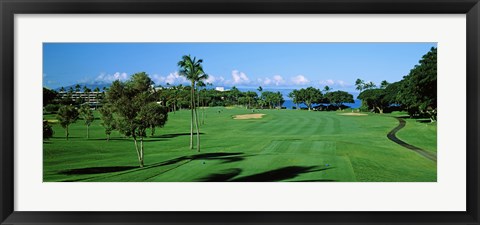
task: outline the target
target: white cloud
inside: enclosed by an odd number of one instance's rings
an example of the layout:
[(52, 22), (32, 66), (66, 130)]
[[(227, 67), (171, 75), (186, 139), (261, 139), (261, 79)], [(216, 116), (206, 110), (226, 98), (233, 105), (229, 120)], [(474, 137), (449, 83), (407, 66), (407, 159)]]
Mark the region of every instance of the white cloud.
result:
[(282, 85), (286, 82), (285, 81), (282, 76), (278, 75), (274, 75), (273, 78), (273, 82), (274, 82), (276, 86)]
[(153, 74), (155, 75), (151, 75), (151, 78), (152, 80), (156, 85), (164, 83), (165, 79), (166, 78), (162, 76), (157, 74)]
[(323, 85), (334, 85), (335, 84), (334, 80), (330, 79), (326, 80), (324, 80), (320, 81), (320, 84)]
[(279, 86), (285, 84), (285, 81), (283, 77), (279, 75), (275, 75), (272, 77), (259, 78), (256, 80), (258, 85), (273, 86)]
[(343, 80), (339, 80), (336, 82), (339, 86), (344, 87), (347, 85)]
[(210, 83), (214, 85), (223, 85), (225, 81), (225, 78), (223, 76), (219, 76), (209, 75), (207, 79), (203, 82), (208, 83)]
[(305, 76), (301, 75), (297, 75), (297, 76), (291, 78), (291, 81), (296, 85), (304, 85), (309, 83), (310, 82)]
[(232, 74), (232, 79), (233, 79), (232, 83), (235, 85), (243, 84), (247, 84), (250, 83), (250, 80), (246, 74), (237, 70), (233, 70), (231, 76)]
[(321, 80), (319, 83), (321, 84), (319, 85), (324, 85), (340, 87), (344, 87), (349, 86), (349, 84), (342, 80), (338, 80), (329, 79), (325, 80)]
[(171, 85), (185, 84), (189, 82), (188, 81), (185, 77), (179, 75), (178, 71), (170, 73), (166, 76), (162, 76), (157, 74), (154, 74), (151, 78), (154, 82), (155, 84), (160, 85), (164, 85), (167, 83)]
[(258, 84), (263, 85), (270, 85), (272, 82), (273, 81), (269, 78), (268, 77), (264, 78), (263, 79), (261, 78), (257, 79)]
[(101, 82), (110, 83), (116, 80), (124, 81), (128, 79), (128, 77), (127, 73), (123, 72), (124, 73), (117, 72), (113, 74), (111, 74), (101, 73), (100, 75), (95, 78), (95, 82)]

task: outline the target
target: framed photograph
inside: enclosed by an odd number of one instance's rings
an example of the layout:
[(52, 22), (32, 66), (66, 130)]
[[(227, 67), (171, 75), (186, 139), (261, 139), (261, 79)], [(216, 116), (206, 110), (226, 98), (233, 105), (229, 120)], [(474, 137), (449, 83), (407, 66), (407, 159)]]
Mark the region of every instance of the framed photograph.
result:
[(35, 2), (1, 0), (1, 123), (0, 224), (207, 224), (257, 224), (272, 223), (295, 224), (390, 224), (478, 224), (478, 171), (479, 21), (480, 7), (478, 0), (360, 1), (169, 1), (157, 0), (137, 2), (126, 0), (84, 2), (39, 0)]

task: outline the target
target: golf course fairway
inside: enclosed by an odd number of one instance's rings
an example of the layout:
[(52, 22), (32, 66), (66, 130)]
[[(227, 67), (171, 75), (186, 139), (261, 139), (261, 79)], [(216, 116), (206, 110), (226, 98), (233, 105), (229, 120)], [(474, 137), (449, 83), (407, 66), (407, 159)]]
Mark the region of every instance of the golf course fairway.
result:
[[(86, 127), (81, 119), (69, 127), (70, 135), (69, 140), (65, 140), (65, 130), (56, 122), (54, 113), (43, 115), (53, 127), (54, 133), (53, 137), (43, 142), (43, 182), (75, 181), (81, 182), (260, 182), (286, 181), (337, 182), (435, 182), (437, 178), (437, 162), (423, 156), (388, 139), (387, 134), (400, 124), (394, 116), (399, 115), (364, 113), (360, 116), (348, 110), (344, 112), (322, 112), (302, 110), (255, 110), (236, 107), (215, 107), (198, 110), (200, 124), (201, 152), (189, 149), (191, 115), (189, 110), (170, 112), (165, 127), (156, 129), (155, 135), (145, 138), (145, 168), (139, 167), (133, 139), (126, 138), (114, 130), (108, 142), (97, 111), (95, 120), (90, 127), (90, 138), (86, 139)], [(423, 123), (405, 117), (406, 125), (396, 133), (396, 137), (407, 143), (436, 155), (436, 123)]]

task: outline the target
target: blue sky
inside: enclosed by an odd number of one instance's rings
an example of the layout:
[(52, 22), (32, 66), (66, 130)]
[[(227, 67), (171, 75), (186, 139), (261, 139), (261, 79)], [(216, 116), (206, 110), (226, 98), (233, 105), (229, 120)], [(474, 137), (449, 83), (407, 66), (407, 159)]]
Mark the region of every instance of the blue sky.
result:
[(354, 91), (354, 82), (358, 78), (378, 84), (383, 80), (394, 82), (402, 79), (410, 70), (431, 47), (436, 47), (436, 43), (43, 43), (43, 85), (50, 88), (55, 88), (77, 84), (110, 83), (115, 79), (126, 80), (132, 74), (138, 72), (144, 72), (148, 73), (156, 85), (175, 84), (188, 84), (183, 77), (179, 76), (177, 64), (181, 57), (188, 54), (204, 60), (203, 66), (205, 71), (210, 76), (208, 81), (216, 86), (256, 87), (261, 86), (267, 89), (298, 88), (310, 86), (321, 88), (327, 85), (336, 90)]

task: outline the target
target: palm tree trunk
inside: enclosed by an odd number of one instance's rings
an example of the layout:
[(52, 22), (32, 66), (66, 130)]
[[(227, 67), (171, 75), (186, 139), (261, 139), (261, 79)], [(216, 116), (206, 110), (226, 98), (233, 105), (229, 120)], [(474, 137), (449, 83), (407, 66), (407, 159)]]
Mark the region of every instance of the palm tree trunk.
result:
[[(193, 100), (194, 109), (195, 117), (195, 122), (197, 137), (197, 151), (200, 152), (200, 145), (199, 128), (198, 117), (197, 108), (197, 103), (200, 104), (199, 103), (199, 94), (197, 91), (197, 100), (198, 100), (196, 104), (195, 99), (196, 98), (192, 98)], [(195, 85), (193, 85), (193, 92), (191, 93), (195, 93)]]
[(143, 168), (144, 166), (144, 148), (143, 141), (143, 137), (142, 135), (140, 142), (141, 147), (140, 148), (140, 167)]
[(191, 122), (190, 139), (190, 149), (193, 149), (193, 131), (194, 115), (194, 84), (192, 81), (191, 98)]
[(200, 152), (200, 142), (199, 129), (198, 114), (196, 108), (195, 110), (195, 117), (196, 123), (197, 139), (197, 151)]
[(206, 112), (205, 113), (206, 108), (205, 110), (206, 107), (205, 98), (203, 102), (202, 118), (202, 125), (204, 125), (205, 114)]
[[(200, 90), (197, 90), (197, 105), (199, 109), (200, 107)], [(198, 120), (198, 115), (196, 115), (197, 120), (196, 118), (197, 122)], [(197, 111), (196, 112), (197, 114)]]

